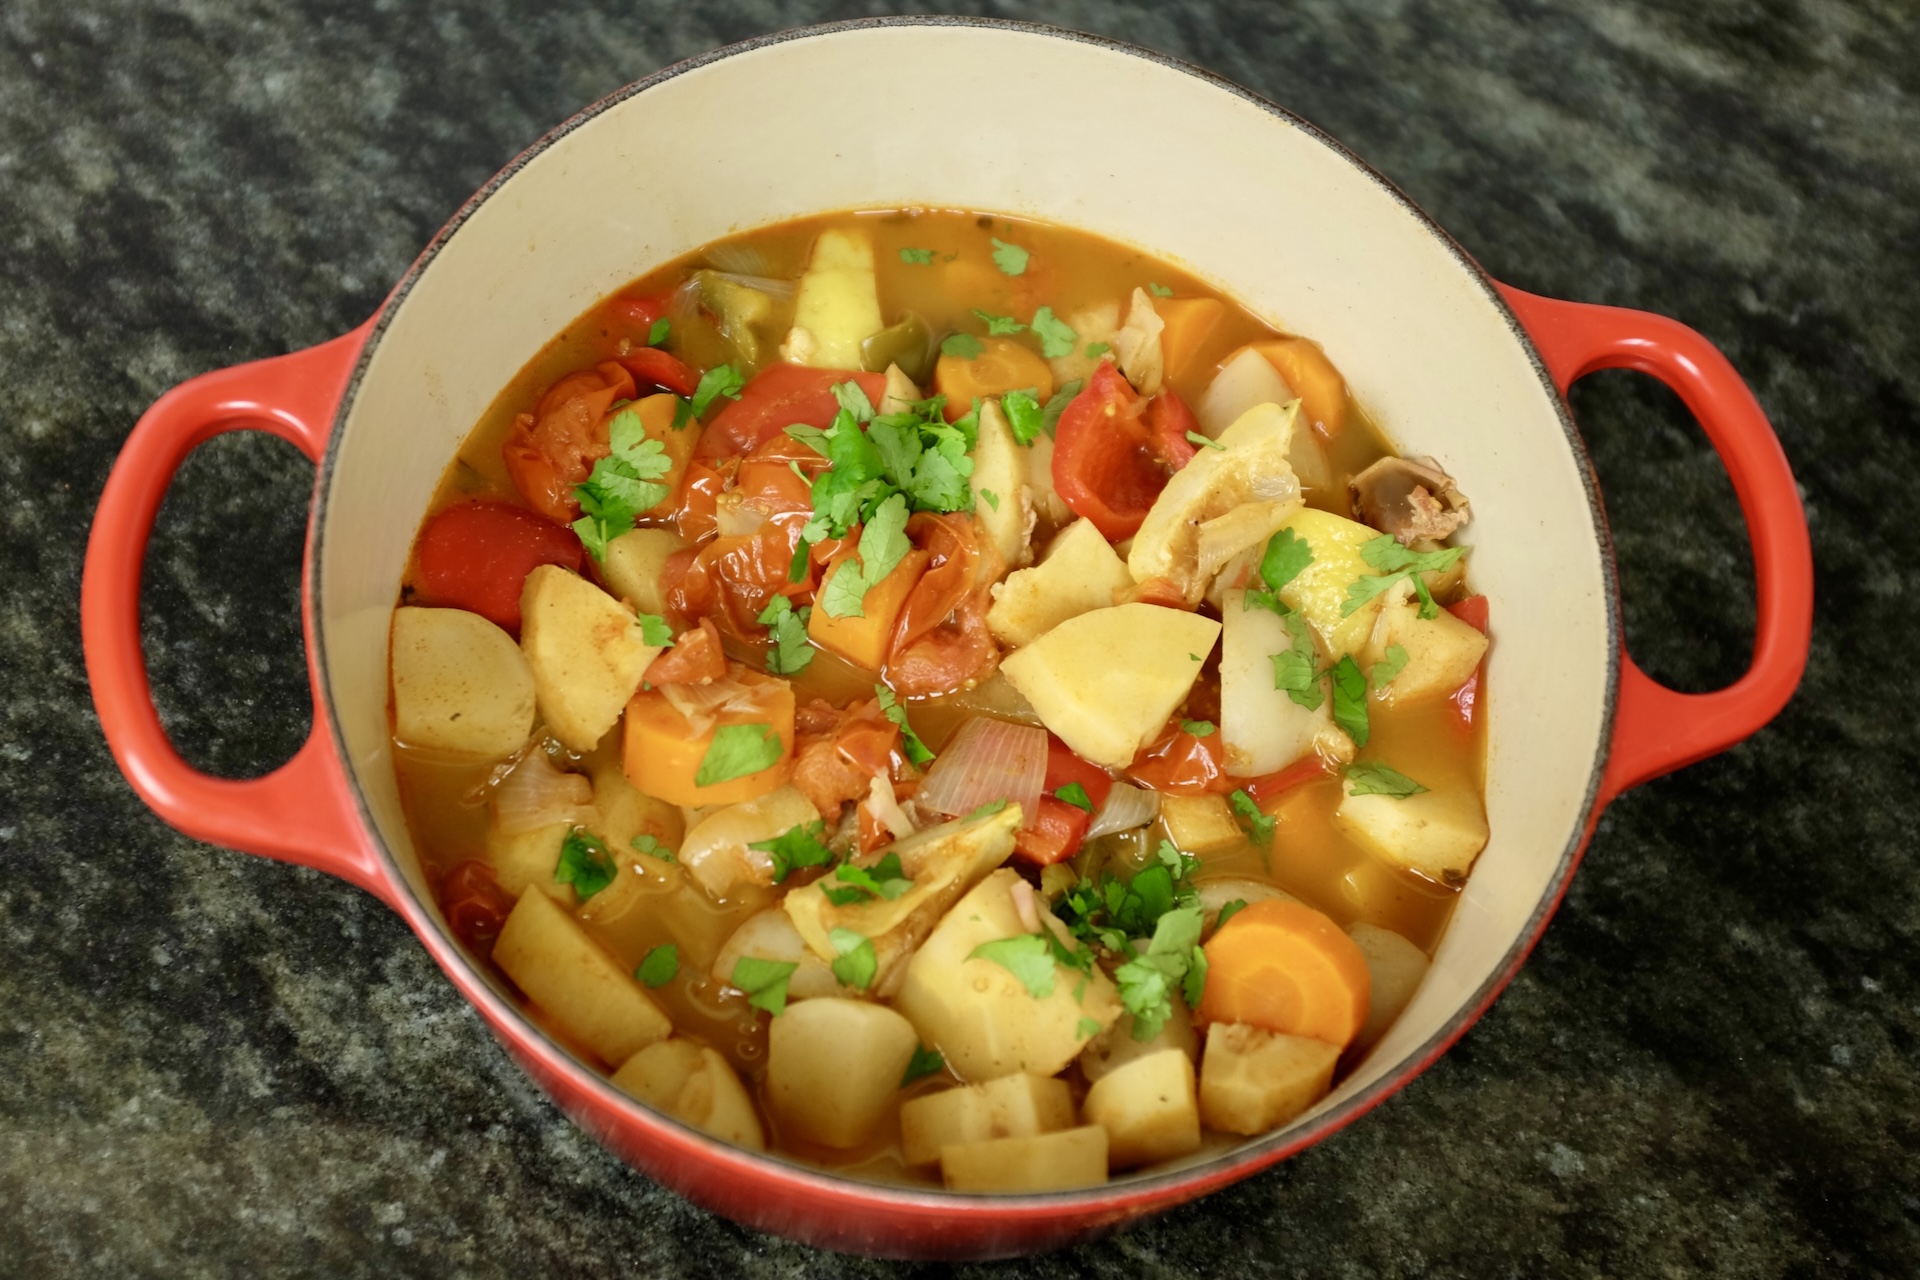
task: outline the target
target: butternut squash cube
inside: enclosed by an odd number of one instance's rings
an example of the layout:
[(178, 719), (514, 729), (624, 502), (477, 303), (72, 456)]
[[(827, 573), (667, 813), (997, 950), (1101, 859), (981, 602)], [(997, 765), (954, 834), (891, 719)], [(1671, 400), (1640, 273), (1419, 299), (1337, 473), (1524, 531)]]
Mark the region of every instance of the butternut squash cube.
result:
[(828, 581), (842, 572), (860, 572), (861, 562), (850, 550), (837, 557), (825, 572), (815, 604), (809, 616), (808, 635), (817, 644), (859, 666), (876, 672), (882, 667), (890, 648), (896, 623), (907, 598), (925, 570), (930, 557), (927, 552), (917, 549), (909, 551), (880, 583), (869, 586), (861, 602), (861, 614), (835, 618), (817, 602), (826, 598)]

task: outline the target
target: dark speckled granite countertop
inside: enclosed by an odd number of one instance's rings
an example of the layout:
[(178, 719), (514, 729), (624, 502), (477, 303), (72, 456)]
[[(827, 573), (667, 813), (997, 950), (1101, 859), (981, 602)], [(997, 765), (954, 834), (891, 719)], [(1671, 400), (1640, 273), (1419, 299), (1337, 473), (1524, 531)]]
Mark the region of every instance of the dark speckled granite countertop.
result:
[[(1518, 981), (1458, 1047), (1403, 1093), (1338, 1136), (1277, 1169), (1107, 1241), (1003, 1270), (1023, 1276), (1913, 1274), (1920, 1251), (1920, 1020), (1914, 564), (1895, 525), (1920, 471), (1920, 24), (1911, 5), (1738, 2), (989, 4), (1170, 51), (1243, 83), (1313, 119), (1399, 182), (1495, 274), (1527, 289), (1675, 314), (1725, 349), (1770, 412), (1803, 485), (1819, 567), (1819, 618), (1806, 685), (1775, 726), (1738, 750), (1632, 793), (1608, 813), (1562, 910)], [(763, 0), (667, 6), (222, 4), (15, 0), (0, 9), (0, 680), (0, 1274), (874, 1275), (911, 1269), (823, 1255), (713, 1219), (626, 1169), (571, 1126), (511, 1065), (396, 918), (364, 894), (317, 874), (202, 845), (166, 829), (134, 797), (103, 750), (80, 659), (76, 607), (83, 536), (113, 454), (143, 407), (195, 373), (316, 343), (363, 320), (437, 227), (499, 165), (585, 103), (670, 61), (748, 35), (882, 8)], [(289, 755), (307, 730), (296, 586), (310, 468), (278, 441), (226, 436), (191, 458), (166, 504), (146, 577), (146, 639), (167, 724), (192, 761), (231, 776), (259, 772)], [(1673, 397), (1647, 379), (1609, 373), (1574, 393), (1615, 521), (1629, 635), (1643, 665), (1684, 689), (1724, 684), (1746, 661), (1752, 613), (1744, 537), (1726, 476)]]

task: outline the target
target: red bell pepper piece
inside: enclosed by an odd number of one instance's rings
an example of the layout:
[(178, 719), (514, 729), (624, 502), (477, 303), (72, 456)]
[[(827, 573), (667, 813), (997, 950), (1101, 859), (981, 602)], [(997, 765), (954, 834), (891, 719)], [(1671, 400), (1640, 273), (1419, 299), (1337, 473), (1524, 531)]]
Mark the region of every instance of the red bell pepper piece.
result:
[[(1449, 697), (1454, 704), (1458, 726), (1469, 733), (1474, 726), (1477, 703), (1478, 687), (1485, 664), (1483, 660), (1473, 674)], [(1448, 612), (1485, 634), (1489, 624), (1489, 603), (1487, 597), (1478, 594), (1446, 607)]]
[(459, 503), (443, 509), (425, 525), (416, 548), (416, 603), (432, 607), (453, 607), (475, 612), (517, 636), (521, 623), (520, 598), (525, 579), (540, 564), (556, 564), (578, 573), (582, 565), (583, 548), (574, 532), (521, 507), (495, 500), (484, 499)]
[(666, 351), (652, 347), (636, 347), (616, 357), (617, 361), (633, 375), (637, 383), (654, 385), (681, 397), (691, 397), (698, 386), (698, 377), (688, 365)]
[(1243, 788), (1259, 807), (1265, 808), (1269, 802), (1284, 792), (1326, 776), (1328, 772), (1326, 764), (1318, 755), (1309, 755), (1282, 770), (1247, 781)]
[(1075, 513), (1091, 521), (1110, 542), (1133, 536), (1168, 479), (1167, 467), (1156, 457), (1138, 396), (1112, 363), (1103, 362), (1089, 380), (1086, 389), (1067, 406), (1056, 427), (1053, 476), (1055, 491)]
[(695, 450), (694, 458), (709, 461), (731, 455), (745, 455), (790, 425), (803, 424), (824, 429), (830, 426), (840, 407), (830, 388), (850, 380), (858, 383), (875, 405), (883, 398), (885, 379), (881, 374), (777, 364), (768, 367), (746, 384), (739, 399), (727, 403), (707, 425)]
[(1095, 812), (1103, 806), (1111, 790), (1113, 779), (1104, 769), (1079, 757), (1058, 738), (1049, 734), (1047, 763), (1044, 781), (1044, 791), (1049, 795), (1055, 794), (1060, 788), (1076, 782), (1083, 786)]
[(608, 312), (614, 321), (635, 331), (643, 342), (649, 338), (652, 328), (666, 313), (669, 303), (669, 295), (662, 294), (644, 298), (622, 297), (612, 300), (608, 305)]
[(1156, 455), (1170, 468), (1176, 471), (1186, 466), (1198, 452), (1188, 433), (1201, 434), (1197, 420), (1182, 398), (1171, 389), (1165, 389), (1149, 403), (1146, 416), (1152, 447)]
[(1077, 806), (1058, 799), (1050, 794), (1042, 797), (1034, 823), (1016, 834), (1015, 852), (1039, 866), (1051, 865), (1071, 857), (1081, 846), (1092, 815)]

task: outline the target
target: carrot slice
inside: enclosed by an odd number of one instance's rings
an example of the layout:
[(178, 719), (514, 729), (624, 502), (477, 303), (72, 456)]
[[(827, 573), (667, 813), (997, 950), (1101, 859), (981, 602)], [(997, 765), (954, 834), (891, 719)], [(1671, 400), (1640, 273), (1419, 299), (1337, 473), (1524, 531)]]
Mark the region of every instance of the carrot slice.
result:
[(1234, 915), (1205, 945), (1208, 967), (1203, 998), (1197, 1013), (1203, 1022), (1247, 1023), (1279, 1033), (1303, 1036), (1345, 1047), (1365, 1024), (1370, 1004), (1370, 974), (1362, 950), (1325, 914), (1292, 900), (1270, 899), (1251, 904)]
[(974, 399), (998, 396), (1010, 391), (1032, 388), (1038, 400), (1043, 404), (1053, 395), (1053, 377), (1050, 367), (1038, 353), (1009, 337), (981, 339), (981, 352), (970, 359), (943, 354), (936, 363), (934, 378), (935, 389), (946, 397), (945, 414), (950, 422), (970, 412)]
[(1343, 427), (1347, 390), (1344, 380), (1316, 343), (1304, 338), (1292, 337), (1250, 344), (1272, 365), (1302, 402), (1302, 412), (1325, 439), (1337, 436)]
[[(748, 688), (755, 697), (739, 699), (716, 714), (715, 723), (699, 735), (657, 688), (638, 691), (626, 706), (622, 767), (629, 781), (640, 791), (673, 804), (692, 807), (740, 802), (771, 792), (790, 780), (793, 763), (795, 700), (791, 685), (785, 680), (733, 666), (730, 677)], [(734, 725), (764, 726), (778, 737), (782, 751), (777, 763), (753, 773), (702, 786), (698, 780), (699, 770), (719, 729)]]

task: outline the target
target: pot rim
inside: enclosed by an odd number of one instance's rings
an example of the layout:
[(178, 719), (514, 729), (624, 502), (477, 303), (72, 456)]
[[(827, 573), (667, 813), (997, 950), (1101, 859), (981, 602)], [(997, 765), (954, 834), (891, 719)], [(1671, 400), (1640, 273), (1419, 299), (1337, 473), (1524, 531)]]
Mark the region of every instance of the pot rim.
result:
[(307, 558), (309, 600), (319, 600), (329, 500), (344, 427), (380, 339), (428, 267), (482, 205), (535, 159), (573, 131), (648, 89), (730, 57), (794, 41), (878, 28), (919, 27), (982, 29), (1065, 40), (1140, 59), (1195, 77), (1301, 130), (1345, 160), (1413, 217), (1449, 253), (1496, 309), (1535, 370), (1577, 464), (1602, 565), (1608, 663), (1600, 729), (1578, 818), (1537, 903), (1499, 963), (1441, 1027), (1373, 1083), (1302, 1125), (1245, 1141), (1228, 1151), (1174, 1171), (1123, 1175), (1097, 1187), (1038, 1193), (964, 1193), (881, 1183), (844, 1175), (773, 1152), (752, 1152), (719, 1140), (633, 1098), (535, 1024), (442, 928), (432, 904), (420, 897), (381, 833), (350, 757), (333, 696), (324, 620), (315, 608), (309, 632), (318, 703), (348, 790), (397, 907), (417, 934), (434, 934), (444, 946), (428, 946), (442, 965), (458, 965), (457, 986), (486, 1013), (498, 1035), (510, 1028), (517, 1052), (538, 1054), (579, 1088), (643, 1126), (663, 1129), (725, 1163), (782, 1178), (834, 1196), (955, 1216), (999, 1218), (1172, 1205), (1249, 1176), (1329, 1137), (1406, 1087), (1471, 1028), (1518, 973), (1564, 896), (1597, 818), (1618, 703), (1623, 647), (1616, 557), (1591, 458), (1541, 354), (1486, 270), (1424, 210), (1381, 173), (1313, 123), (1242, 86), (1180, 58), (1110, 38), (1046, 24), (959, 15), (890, 15), (840, 21), (764, 34), (671, 64), (591, 104), (537, 139), (466, 200), (425, 247), (382, 303), (341, 394), (318, 470)]

